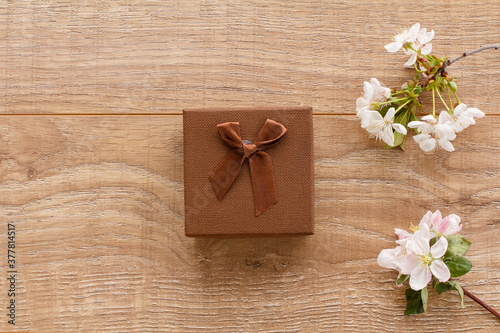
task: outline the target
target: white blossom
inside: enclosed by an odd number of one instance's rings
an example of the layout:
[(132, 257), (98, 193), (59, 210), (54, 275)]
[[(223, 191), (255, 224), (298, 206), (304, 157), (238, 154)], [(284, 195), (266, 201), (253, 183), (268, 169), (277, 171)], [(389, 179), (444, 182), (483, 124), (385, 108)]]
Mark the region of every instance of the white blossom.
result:
[(434, 31), (427, 32), (426, 28), (421, 28), (418, 34), (415, 42), (411, 43), (411, 48), (405, 48), (404, 53), (410, 56), (409, 60), (404, 64), (404, 67), (409, 68), (413, 68), (413, 66), (416, 61), (418, 54), (416, 51), (423, 55), (427, 55), (431, 53), (432, 49), (432, 43), (429, 42), (434, 38)]
[(421, 133), (412, 137), (419, 145), (422, 150), (427, 152), (435, 149), (439, 147), (450, 152), (454, 151), (454, 148), (450, 141), (456, 138), (455, 132), (450, 125), (451, 118), (447, 111), (442, 111), (437, 121), (434, 116), (430, 115), (424, 116), (421, 121), (413, 121), (408, 124), (408, 128), (415, 128)]
[(466, 104), (461, 103), (454, 108), (453, 115), (450, 115), (450, 126), (456, 133), (460, 132), (471, 125), (475, 124), (474, 118), (482, 118), (486, 115), (482, 111), (476, 108), (467, 108)]
[(420, 23), (415, 23), (410, 29), (406, 29), (397, 34), (393, 38), (393, 42), (389, 43), (390, 44), (385, 45), (385, 49), (389, 52), (394, 53), (401, 49), (404, 45), (404, 44), (413, 42), (417, 39), (420, 28)]
[(394, 134), (393, 129), (404, 135), (408, 134), (406, 128), (402, 125), (398, 123), (394, 123), (395, 108), (390, 108), (384, 117), (377, 111), (364, 111), (364, 123), (361, 124), (371, 136), (383, 141), (390, 146), (394, 146)]
[(384, 102), (390, 97), (391, 91), (390, 89), (385, 87), (375, 78), (371, 78), (369, 82), (364, 81), (364, 92), (362, 96), (357, 99), (356, 104), (357, 117), (362, 121), (362, 125), (367, 125), (368, 121), (365, 116), (366, 116), (365, 111), (374, 110), (374, 104), (378, 102)]

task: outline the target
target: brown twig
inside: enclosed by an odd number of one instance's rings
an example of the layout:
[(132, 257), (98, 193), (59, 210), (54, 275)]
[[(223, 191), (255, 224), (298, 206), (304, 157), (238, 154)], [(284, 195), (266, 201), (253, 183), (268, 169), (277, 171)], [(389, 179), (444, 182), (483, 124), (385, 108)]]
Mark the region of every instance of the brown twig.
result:
[(448, 60), (446, 65), (445, 66), (445, 67), (449, 66), (455, 62), (467, 56), (489, 49), (493, 49), (494, 48), (496, 50), (500, 48), (500, 44), (495, 44), (491, 45), (488, 45), (484, 46), (472, 51), (466, 52), (463, 53), (463, 54), (456, 58), (452, 60)]
[(473, 300), (479, 304), (494, 315), (498, 318), (500, 319), (500, 313), (499, 313), (493, 309), (488, 305), (482, 301), (470, 292), (464, 288), (462, 286), (462, 289), (465, 295), (466, 295)]
[(491, 44), (493, 45), (489, 45), (483, 46), (475, 50), (467, 52), (465, 52), (461, 55), (451, 60), (447, 60), (438, 70), (433, 76), (429, 78), (424, 87), (428, 85), (429, 82), (435, 79), (435, 77), (445, 71), (446, 68), (455, 62), (463, 58), (479, 52), (481, 52), (488, 49), (494, 49), (496, 50), (500, 48), (500, 44)]

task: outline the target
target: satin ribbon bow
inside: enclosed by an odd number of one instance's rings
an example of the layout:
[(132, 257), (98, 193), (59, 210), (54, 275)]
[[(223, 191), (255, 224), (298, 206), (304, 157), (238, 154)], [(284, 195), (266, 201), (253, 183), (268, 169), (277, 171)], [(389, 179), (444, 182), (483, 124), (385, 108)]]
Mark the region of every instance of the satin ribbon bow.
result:
[(257, 136), (254, 143), (241, 139), (239, 122), (229, 122), (218, 124), (217, 127), (220, 137), (225, 141), (227, 145), (233, 148), (216, 168), (209, 176), (211, 182), (218, 199), (221, 200), (231, 186), (238, 175), (245, 158), (249, 160), (253, 194), (254, 198), (255, 214), (257, 216), (276, 203), (277, 199), (274, 176), (271, 158), (264, 150), (275, 144), (280, 140), (287, 130), (283, 125), (273, 120), (267, 119)]

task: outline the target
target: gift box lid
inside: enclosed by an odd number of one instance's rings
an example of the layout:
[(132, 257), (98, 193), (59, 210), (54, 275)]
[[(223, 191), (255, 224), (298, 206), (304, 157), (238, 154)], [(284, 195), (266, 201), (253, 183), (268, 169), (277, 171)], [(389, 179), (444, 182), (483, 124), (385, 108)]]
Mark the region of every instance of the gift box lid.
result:
[[(184, 182), (185, 204), (185, 236), (206, 237), (250, 237), (308, 235), (314, 233), (314, 172), (312, 107), (291, 107), (289, 108), (229, 108), (185, 109), (183, 115), (184, 141)], [(259, 132), (268, 119), (279, 123), (286, 127), (286, 132), (277, 143), (265, 149), (272, 162), (272, 172), (275, 181), (276, 203), (256, 217), (251, 177), (248, 159), (244, 161), (239, 173), (223, 197), (219, 200), (208, 177), (233, 149), (220, 137), (217, 125), (228, 122), (238, 122), (241, 133), (241, 139), (246, 143), (254, 142)]]

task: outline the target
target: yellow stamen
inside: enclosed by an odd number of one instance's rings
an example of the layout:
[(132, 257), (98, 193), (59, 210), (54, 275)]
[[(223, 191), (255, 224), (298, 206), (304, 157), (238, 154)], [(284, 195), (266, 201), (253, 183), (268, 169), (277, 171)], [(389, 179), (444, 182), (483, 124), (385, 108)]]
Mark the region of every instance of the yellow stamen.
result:
[(428, 267), (432, 261), (432, 256), (428, 255), (423, 255), (420, 257), (420, 261), (421, 260), (423, 265), (427, 265)]
[(415, 232), (419, 230), (419, 227), (414, 225), (413, 222), (410, 227), (410, 230), (413, 232)]

